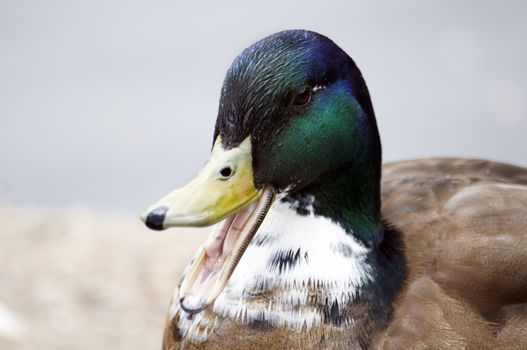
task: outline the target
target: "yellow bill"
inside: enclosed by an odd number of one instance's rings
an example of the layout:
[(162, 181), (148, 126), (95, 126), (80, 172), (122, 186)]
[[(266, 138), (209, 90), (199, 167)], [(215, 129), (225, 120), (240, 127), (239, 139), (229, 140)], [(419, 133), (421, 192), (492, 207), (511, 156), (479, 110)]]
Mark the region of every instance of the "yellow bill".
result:
[(142, 214), (141, 218), (150, 229), (160, 230), (174, 226), (207, 226), (220, 222), (201, 247), (197, 258), (180, 286), (180, 304), (183, 310), (190, 313), (200, 312), (213, 302), (226, 285), (237, 264), (264, 218), (274, 199), (274, 194), (271, 188), (256, 189), (254, 182), (250, 136), (246, 138), (237, 148), (223, 149), (220, 137), (218, 137), (214, 146), (209, 160), (194, 180), (182, 188), (178, 189), (161, 199)]

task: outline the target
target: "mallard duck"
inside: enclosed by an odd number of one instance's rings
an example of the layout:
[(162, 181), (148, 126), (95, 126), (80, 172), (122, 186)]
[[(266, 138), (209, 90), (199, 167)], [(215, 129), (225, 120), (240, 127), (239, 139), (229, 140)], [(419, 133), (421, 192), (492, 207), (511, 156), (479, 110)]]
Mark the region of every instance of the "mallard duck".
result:
[(381, 166), (381, 144), (367, 85), (353, 60), (329, 38), (310, 31), (292, 30), (271, 35), (245, 49), (229, 68), (222, 88), (210, 159), (192, 182), (161, 199), (141, 215), (148, 228), (159, 230), (174, 226), (215, 226), (182, 276), (168, 313), (163, 345), (167, 349), (527, 349), (527, 169), (492, 161), (460, 159), (431, 159), (397, 162)]

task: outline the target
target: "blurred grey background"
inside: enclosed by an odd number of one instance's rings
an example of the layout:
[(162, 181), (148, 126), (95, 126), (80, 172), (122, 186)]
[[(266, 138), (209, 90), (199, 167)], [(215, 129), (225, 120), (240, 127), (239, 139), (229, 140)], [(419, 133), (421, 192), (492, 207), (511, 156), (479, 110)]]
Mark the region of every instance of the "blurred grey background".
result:
[(208, 157), (223, 75), (240, 50), (263, 37), (282, 29), (305, 28), (328, 35), (355, 59), (368, 83), (379, 122), (386, 161), (427, 156), (458, 156), (496, 159), (527, 166), (526, 142), (527, 120), (527, 2), (517, 1), (452, 0), (430, 1), (250, 1), (0, 0), (0, 267), (0, 349), (16, 350), (159, 349), (167, 305), (182, 270), (206, 232), (186, 230), (151, 233), (139, 222), (137, 213), (166, 193), (190, 179)]
[(259, 2), (237, 1), (54, 1), (0, 0), (0, 200), (5, 203), (33, 203), (58, 206), (76, 204), (138, 212), (162, 195), (189, 180), (207, 159), (224, 74), (235, 56), (244, 48), (260, 38), (282, 29), (303, 28), (320, 32), (331, 38), (353, 57), (363, 72), (370, 89), (382, 136), (385, 161), (427, 156), (455, 156), (489, 158), (527, 165), (526, 143), (527, 119), (527, 4), (521, 1), (263, 1)]

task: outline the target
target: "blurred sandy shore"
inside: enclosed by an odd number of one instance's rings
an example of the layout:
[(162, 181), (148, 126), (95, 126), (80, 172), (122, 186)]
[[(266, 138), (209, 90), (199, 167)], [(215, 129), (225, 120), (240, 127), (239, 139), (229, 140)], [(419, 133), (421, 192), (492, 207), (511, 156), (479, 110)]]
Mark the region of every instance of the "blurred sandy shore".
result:
[(63, 210), (32, 207), (0, 207), (0, 349), (39, 349), (43, 350), (78, 349), (160, 349), (164, 319), (173, 290), (185, 265), (189, 262), (197, 247), (205, 239), (205, 230), (174, 230), (155, 232), (146, 229), (137, 217), (122, 214), (98, 213), (80, 208)]

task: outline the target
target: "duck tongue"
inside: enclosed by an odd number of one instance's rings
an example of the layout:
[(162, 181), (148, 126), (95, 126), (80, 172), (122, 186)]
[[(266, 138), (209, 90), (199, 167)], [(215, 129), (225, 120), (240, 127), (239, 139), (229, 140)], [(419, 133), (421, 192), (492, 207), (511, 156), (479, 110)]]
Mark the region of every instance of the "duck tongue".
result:
[(197, 313), (205, 309), (214, 301), (224, 288), (248, 245), (259, 227), (272, 203), (274, 195), (272, 189), (266, 189), (259, 200), (235, 213), (217, 224), (202, 246), (198, 255), (190, 271), (184, 278), (181, 285), (179, 295), (181, 308), (188, 313)]

